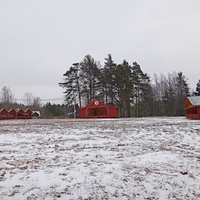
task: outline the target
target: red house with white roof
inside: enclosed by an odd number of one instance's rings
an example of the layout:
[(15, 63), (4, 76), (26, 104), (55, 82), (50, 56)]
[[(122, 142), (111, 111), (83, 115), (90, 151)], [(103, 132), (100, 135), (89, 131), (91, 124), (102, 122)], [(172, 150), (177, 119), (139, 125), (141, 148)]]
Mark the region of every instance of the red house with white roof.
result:
[(200, 119), (200, 96), (193, 96), (191, 97), (187, 97), (185, 103), (184, 107), (186, 111), (186, 117), (190, 119)]

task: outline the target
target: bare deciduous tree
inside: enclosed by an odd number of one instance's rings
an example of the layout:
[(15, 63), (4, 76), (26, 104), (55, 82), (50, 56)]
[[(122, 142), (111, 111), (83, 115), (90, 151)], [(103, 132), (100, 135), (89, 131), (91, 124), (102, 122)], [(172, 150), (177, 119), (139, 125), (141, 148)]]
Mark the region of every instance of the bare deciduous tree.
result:
[(26, 92), (24, 95), (24, 104), (27, 106), (32, 106), (34, 101), (34, 97), (32, 93), (30, 92)]
[(39, 97), (35, 97), (32, 92), (26, 92), (24, 95), (24, 101), (25, 105), (31, 107), (35, 109), (37, 109), (41, 107), (41, 99)]
[(34, 99), (32, 107), (34, 109), (38, 109), (42, 106), (41, 103), (41, 99), (38, 97), (34, 97)]
[(8, 108), (8, 106), (14, 103), (14, 95), (9, 87), (5, 86), (4, 86), (1, 91), (0, 98), (1, 103), (3, 104), (5, 108)]

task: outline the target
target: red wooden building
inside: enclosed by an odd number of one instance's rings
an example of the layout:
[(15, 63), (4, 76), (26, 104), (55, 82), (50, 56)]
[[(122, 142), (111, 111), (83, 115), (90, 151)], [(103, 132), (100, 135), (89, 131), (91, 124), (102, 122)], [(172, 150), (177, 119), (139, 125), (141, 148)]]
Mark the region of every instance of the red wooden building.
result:
[(21, 108), (17, 109), (13, 109), (13, 108), (8, 111), (4, 108), (0, 109), (0, 120), (13, 119), (32, 119), (32, 111), (30, 109), (26, 109), (25, 111), (22, 109)]
[(9, 119), (15, 119), (17, 115), (17, 111), (15, 109), (11, 108), (8, 112)]
[(8, 117), (8, 112), (5, 108), (1, 108), (3, 109), (0, 109), (0, 119), (3, 119)]
[(186, 117), (190, 119), (200, 119), (200, 96), (194, 96), (192, 97), (187, 97), (185, 103), (184, 107), (186, 111)]
[(111, 106), (105, 104), (96, 100), (93, 101), (85, 107), (81, 108), (79, 111), (79, 117), (82, 118), (117, 118), (119, 117), (118, 112), (118, 108)]
[(15, 109), (11, 108), (8, 112), (10, 116), (16, 116), (17, 112)]
[(32, 118), (32, 111), (29, 109), (27, 109), (23, 112), (25, 112), (25, 115), (24, 116), (28, 118)]
[(25, 115), (25, 111), (23, 109), (19, 108), (15, 109), (17, 112), (17, 117), (18, 119), (22, 119)]

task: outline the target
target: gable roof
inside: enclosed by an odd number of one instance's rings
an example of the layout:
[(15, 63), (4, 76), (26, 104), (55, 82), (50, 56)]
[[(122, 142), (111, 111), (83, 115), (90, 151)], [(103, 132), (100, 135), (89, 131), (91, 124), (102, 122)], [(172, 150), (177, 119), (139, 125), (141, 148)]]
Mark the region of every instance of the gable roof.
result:
[(23, 109), (19, 108), (17, 108), (15, 109), (17, 113), (25, 113)]
[(79, 109), (81, 110), (87, 108), (103, 107), (112, 108), (119, 109), (113, 106), (110, 106), (101, 102), (97, 100), (93, 100), (93, 101), (84, 107)]
[(23, 111), (26, 113), (32, 113), (32, 111), (28, 108)]
[(193, 96), (191, 97), (187, 97), (185, 103), (184, 108), (187, 109), (198, 106), (200, 106), (200, 96)]
[(32, 111), (32, 116), (39, 116), (40, 118), (41, 114), (40, 111)]
[(0, 111), (2, 114), (7, 113), (9, 112), (4, 108), (3, 108), (1, 109), (0, 110)]
[(187, 97), (190, 102), (193, 106), (200, 106), (200, 96), (194, 96), (190, 97)]
[(10, 108), (8, 112), (11, 113), (17, 113), (17, 111), (13, 108), (11, 108), (11, 110)]

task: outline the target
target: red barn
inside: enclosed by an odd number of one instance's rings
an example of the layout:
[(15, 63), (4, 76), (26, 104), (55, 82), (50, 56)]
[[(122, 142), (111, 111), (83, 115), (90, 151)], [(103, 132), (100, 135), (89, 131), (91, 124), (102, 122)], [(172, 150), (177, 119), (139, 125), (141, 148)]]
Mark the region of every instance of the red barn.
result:
[(200, 119), (200, 96), (194, 96), (192, 97), (187, 97), (185, 103), (184, 107), (186, 111), (186, 117), (190, 119)]
[(81, 108), (79, 111), (79, 117), (82, 118), (118, 118), (118, 108), (111, 106), (105, 104), (96, 100), (93, 101), (85, 107)]

